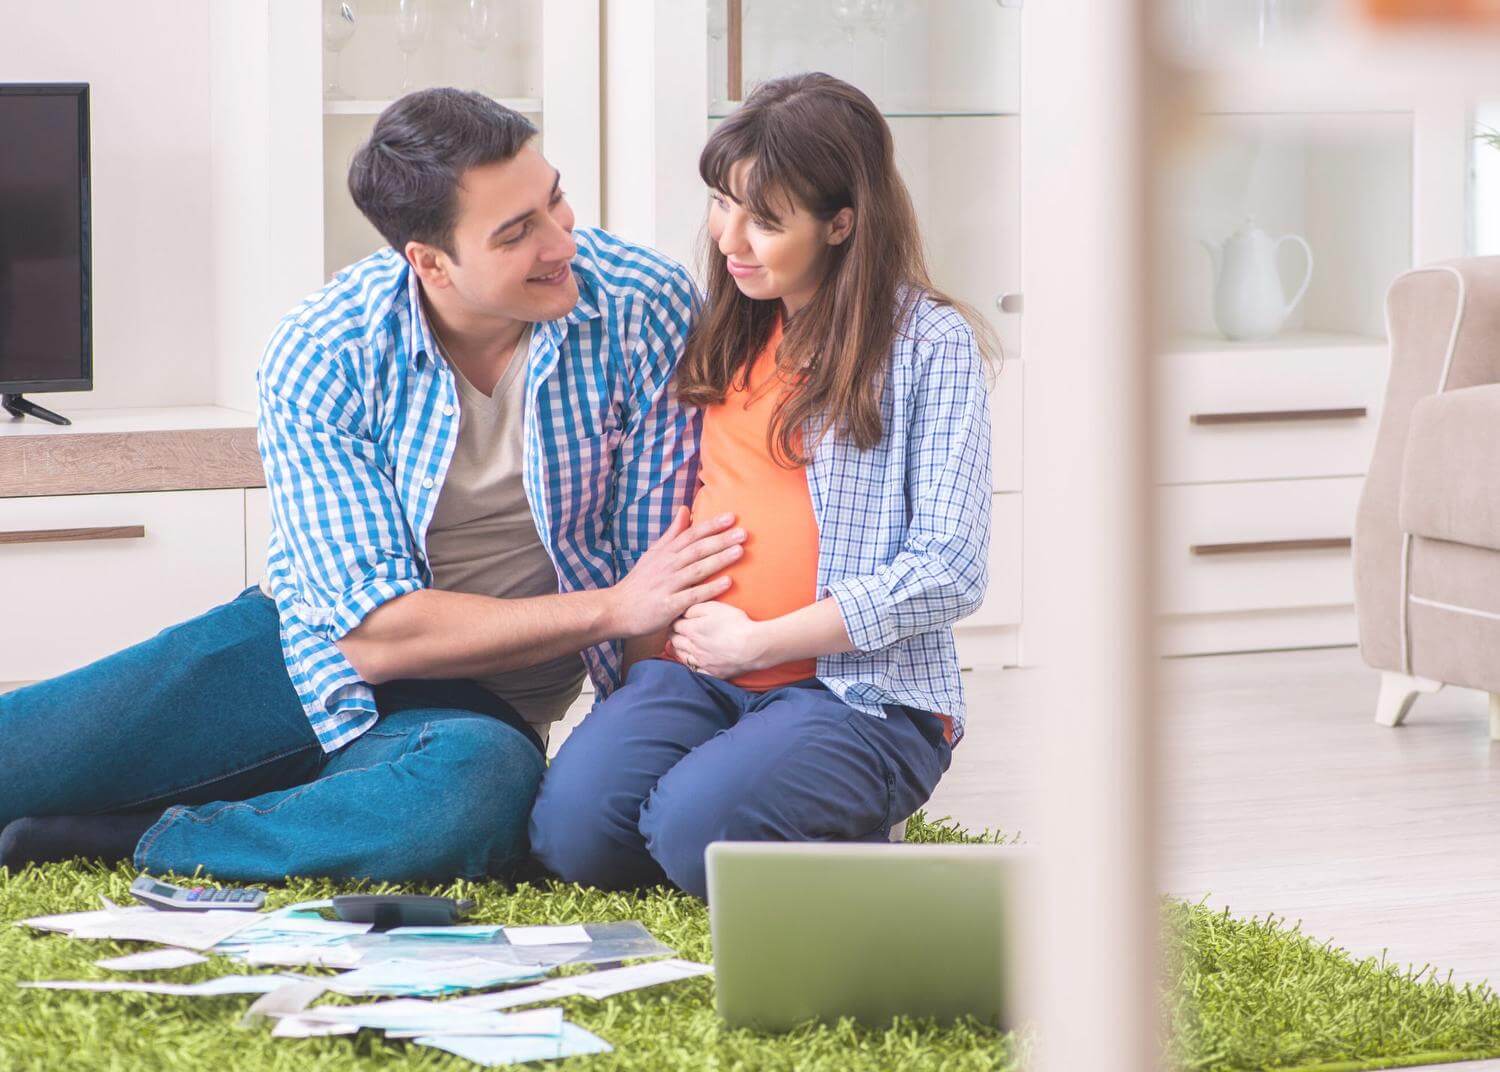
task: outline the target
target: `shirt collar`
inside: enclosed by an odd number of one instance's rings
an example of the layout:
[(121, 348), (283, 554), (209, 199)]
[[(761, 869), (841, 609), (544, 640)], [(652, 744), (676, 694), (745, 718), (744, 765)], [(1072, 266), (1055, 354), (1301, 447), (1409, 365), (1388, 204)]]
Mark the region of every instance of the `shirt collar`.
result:
[[(408, 359), (419, 368), (426, 357), (440, 354), (435, 335), (430, 326), (421, 297), (420, 280), (407, 264), (407, 281), (409, 322), (407, 340)], [(557, 337), (566, 334), (566, 325), (577, 325), (603, 316), (594, 298), (593, 281), (578, 271), (578, 261), (574, 260), (574, 274), (579, 290), (579, 298), (572, 310), (559, 320), (549, 323), (557, 328)]]

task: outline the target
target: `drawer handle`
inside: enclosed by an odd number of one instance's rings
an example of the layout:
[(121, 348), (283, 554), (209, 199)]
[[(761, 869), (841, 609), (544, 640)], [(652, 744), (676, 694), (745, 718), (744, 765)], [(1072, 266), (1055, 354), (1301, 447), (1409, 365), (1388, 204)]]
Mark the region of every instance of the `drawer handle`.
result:
[(1323, 420), (1358, 419), (1369, 416), (1366, 407), (1341, 408), (1192, 414), (1189, 421), (1195, 425), (1220, 425)]
[(124, 526), (0, 532), (0, 545), (57, 542), (88, 541), (141, 538), (145, 536), (144, 525)]
[(1193, 555), (1202, 556), (1293, 551), (1343, 550), (1352, 548), (1352, 539), (1348, 537), (1330, 537), (1326, 538), (1314, 538), (1192, 545), (1189, 549)]

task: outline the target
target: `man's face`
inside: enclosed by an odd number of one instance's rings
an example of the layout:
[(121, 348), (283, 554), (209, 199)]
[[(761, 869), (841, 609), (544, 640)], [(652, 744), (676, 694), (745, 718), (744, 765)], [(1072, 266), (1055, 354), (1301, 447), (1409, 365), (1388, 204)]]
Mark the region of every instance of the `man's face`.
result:
[(424, 283), (450, 287), (454, 298), (471, 314), (534, 322), (558, 319), (573, 309), (578, 299), (578, 288), (569, 265), (577, 250), (571, 234), (575, 217), (561, 190), (559, 174), (530, 143), (511, 159), (471, 168), (462, 175), (452, 244), (457, 257), (413, 243), (432, 258), (433, 267), (440, 269), (435, 279), (423, 271)]

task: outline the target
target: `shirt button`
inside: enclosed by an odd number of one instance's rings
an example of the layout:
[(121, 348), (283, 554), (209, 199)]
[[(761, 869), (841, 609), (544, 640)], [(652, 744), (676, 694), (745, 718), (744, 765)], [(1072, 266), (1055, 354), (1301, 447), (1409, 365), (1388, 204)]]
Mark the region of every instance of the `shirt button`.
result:
[(443, 414), (446, 416), (452, 416), (454, 413), (454, 407), (450, 405), (445, 405), (443, 409)]
[(430, 477), (424, 479), (422, 483), (424, 488), (431, 489), (434, 485), (434, 480)]

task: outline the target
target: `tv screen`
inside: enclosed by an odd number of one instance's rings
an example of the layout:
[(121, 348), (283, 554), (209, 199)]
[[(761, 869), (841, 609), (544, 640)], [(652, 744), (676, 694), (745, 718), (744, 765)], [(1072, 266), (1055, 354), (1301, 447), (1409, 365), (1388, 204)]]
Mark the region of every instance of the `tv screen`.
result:
[(0, 84), (0, 393), (15, 394), (25, 391), (88, 390), (92, 385), (90, 285), (90, 210), (88, 86), (81, 84)]

